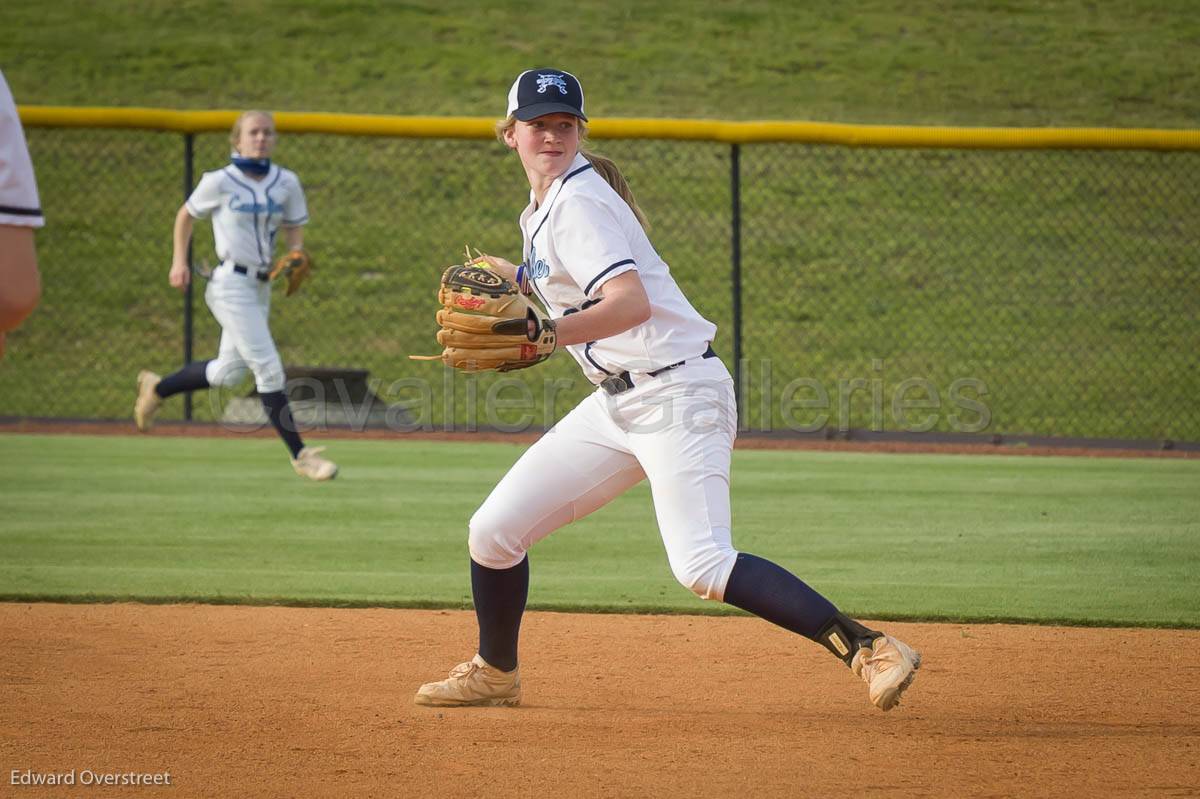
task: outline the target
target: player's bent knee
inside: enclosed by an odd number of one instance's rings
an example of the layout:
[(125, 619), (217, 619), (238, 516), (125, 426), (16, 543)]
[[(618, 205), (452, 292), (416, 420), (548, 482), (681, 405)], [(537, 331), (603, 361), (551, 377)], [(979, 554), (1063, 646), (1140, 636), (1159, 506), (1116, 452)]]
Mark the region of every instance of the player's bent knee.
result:
[(506, 535), (501, 526), (489, 522), (486, 517), (477, 512), (472, 518), (469, 524), (468, 545), (470, 556), (477, 563), (490, 569), (508, 569), (519, 564), (526, 554), (520, 543), (520, 539), (512, 537), (512, 530)]
[(715, 579), (713, 575), (708, 573), (693, 573), (674, 571), (675, 576), (678, 582), (690, 591), (702, 599), (712, 599), (720, 601), (723, 597), (725, 585)]
[(285, 374), (281, 361), (276, 360), (269, 362), (255, 362), (250, 365), (255, 376), (256, 388), (260, 394), (279, 392), (284, 391), (286, 383)]
[(210, 386), (215, 387), (232, 388), (237, 386), (247, 375), (250, 371), (243, 365), (222, 363), (217, 360), (211, 360), (205, 368), (205, 376)]
[(678, 558), (670, 558), (672, 572), (679, 583), (702, 599), (721, 601), (738, 552), (730, 547), (713, 545), (701, 551), (689, 553)]

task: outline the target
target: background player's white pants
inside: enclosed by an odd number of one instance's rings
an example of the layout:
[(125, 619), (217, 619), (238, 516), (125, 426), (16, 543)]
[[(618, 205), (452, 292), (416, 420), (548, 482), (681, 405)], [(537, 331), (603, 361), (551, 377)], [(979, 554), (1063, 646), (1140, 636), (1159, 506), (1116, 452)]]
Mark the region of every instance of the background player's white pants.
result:
[(212, 386), (234, 386), (244, 377), (247, 367), (254, 375), (259, 394), (282, 391), (286, 385), (282, 362), (268, 327), (268, 320), (271, 291), (270, 283), (257, 280), (253, 274), (243, 275), (232, 272), (232, 265), (226, 263), (215, 269), (205, 292), (206, 302), (223, 330), (217, 358), (209, 362), (206, 368), (206, 377)]
[(469, 539), (470, 557), (483, 566), (500, 570), (517, 565), (532, 545), (565, 524), (589, 514), (645, 478), (649, 480), (657, 519), (672, 571), (679, 582), (703, 598), (721, 600), (737, 555), (732, 546), (729, 493), (730, 456), (738, 425), (732, 378), (718, 358), (696, 360), (655, 378), (634, 376), (635, 388), (616, 397), (599, 390), (588, 397), (523, 454), (471, 519)]

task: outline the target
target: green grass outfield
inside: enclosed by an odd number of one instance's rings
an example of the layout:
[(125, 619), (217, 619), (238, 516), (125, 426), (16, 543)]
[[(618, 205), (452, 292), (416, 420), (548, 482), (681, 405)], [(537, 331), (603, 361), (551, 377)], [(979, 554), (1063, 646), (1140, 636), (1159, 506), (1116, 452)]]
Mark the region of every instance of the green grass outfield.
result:
[[(329, 443), (343, 474), (331, 484), (309, 484), (292, 474), (279, 442), (270, 439), (50, 436), (0, 434), (0, 597), (11, 600), (120, 600), (455, 607), (470, 606), (465, 531), (469, 515), (524, 448), (510, 444), (337, 440)], [(1101, 625), (1200, 626), (1200, 489), (1200, 462), (1187, 460), (905, 455), (737, 450), (733, 469), (735, 545), (792, 569), (848, 612), (862, 617), (978, 621), (1003, 620)], [(724, 605), (701, 602), (673, 581), (655, 526), (648, 492), (644, 485), (534, 548), (531, 608), (613, 611), (729, 612)]]

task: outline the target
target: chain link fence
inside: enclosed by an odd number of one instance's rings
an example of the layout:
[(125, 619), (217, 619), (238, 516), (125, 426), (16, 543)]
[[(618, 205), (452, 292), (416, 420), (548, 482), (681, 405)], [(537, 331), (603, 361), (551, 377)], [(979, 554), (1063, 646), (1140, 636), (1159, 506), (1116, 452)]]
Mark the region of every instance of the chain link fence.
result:
[[(731, 145), (704, 141), (604, 139), (591, 145), (621, 165), (651, 222), (650, 236), (693, 304), (720, 328), (714, 347), (738, 377), (743, 429), (771, 433), (861, 431), (1200, 441), (1200, 269), (1197, 264), (1200, 154), (1194, 151), (893, 149), (781, 143)], [(565, 355), (526, 372), (470, 376), (406, 357), (439, 351), (433, 339), (437, 277), (468, 245), (517, 261), (521, 252), (516, 220), (529, 191), (517, 159), (494, 141), (283, 133), (275, 156), (304, 182), (311, 216), (305, 243), (317, 259), (315, 278), (295, 297), (273, 296), (272, 330), (290, 374), (366, 374), (368, 406), (326, 422), (410, 429), (522, 429), (547, 427), (592, 389)], [(0, 416), (129, 419), (138, 369), (171, 372), (184, 362), (184, 296), (167, 285), (173, 217), (184, 198), (185, 137), (177, 133), (31, 127), (27, 131), (48, 224), (37, 236), (45, 293), (38, 311), (13, 335), (0, 370)], [(226, 420), (254, 391), (251, 380), (238, 389), (197, 393), (190, 408), (177, 397), (165, 403), (160, 419)], [(219, 335), (196, 277), (193, 355), (214, 357)], [(194, 179), (228, 162), (227, 135), (194, 134)], [(216, 264), (209, 224), (199, 222), (194, 241), (194, 262)], [(309, 379), (309, 396), (340, 389)]]

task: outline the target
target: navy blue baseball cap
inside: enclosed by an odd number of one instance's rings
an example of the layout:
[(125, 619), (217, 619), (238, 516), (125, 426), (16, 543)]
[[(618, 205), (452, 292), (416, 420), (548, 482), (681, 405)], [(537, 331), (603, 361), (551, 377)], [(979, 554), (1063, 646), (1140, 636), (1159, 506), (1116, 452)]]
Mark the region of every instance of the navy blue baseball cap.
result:
[(543, 68), (523, 71), (515, 80), (509, 92), (507, 114), (526, 122), (551, 113), (567, 113), (587, 121), (584, 111), (584, 98), (581, 85), (575, 76), (562, 70)]

